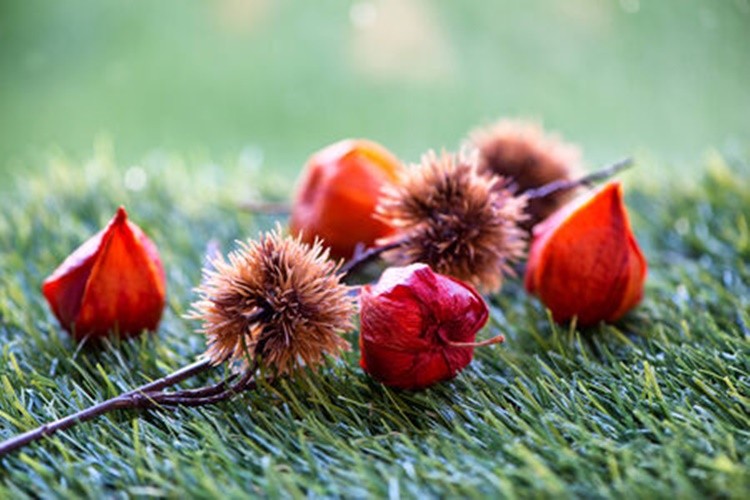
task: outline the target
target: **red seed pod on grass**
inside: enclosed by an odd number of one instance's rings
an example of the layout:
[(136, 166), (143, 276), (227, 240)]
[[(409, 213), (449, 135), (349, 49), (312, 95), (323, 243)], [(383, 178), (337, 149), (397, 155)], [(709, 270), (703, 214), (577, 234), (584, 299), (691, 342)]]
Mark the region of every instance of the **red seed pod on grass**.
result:
[(114, 217), (105, 228), (76, 249), (43, 283), (42, 290), (53, 312), (64, 329), (71, 332), (78, 341), (87, 336), (104, 338), (111, 330), (123, 337), (134, 336), (145, 330), (156, 330), (165, 305), (165, 273), (156, 247), (140, 228), (128, 220), (126, 210), (121, 206)]
[(525, 286), (528, 291), (537, 295), (550, 310), (556, 321), (563, 322), (576, 317), (579, 325), (588, 327), (601, 321), (613, 322), (620, 318), (641, 300), (647, 271), (647, 263), (633, 235), (623, 200), (620, 182), (610, 182), (592, 193), (579, 197), (535, 227), (525, 275)]
[(301, 233), (304, 242), (312, 244), (317, 237), (322, 239), (325, 245), (331, 249), (331, 256), (338, 258), (351, 258), (357, 245), (371, 246), (377, 239), (390, 234), (392, 230), (388, 224), (372, 217), (382, 185), (396, 182), (401, 164), (391, 153), (377, 143), (361, 140), (346, 140), (330, 145), (312, 156), (309, 160), (299, 185), (292, 209), (290, 227), (292, 234)]
[(404, 389), (421, 389), (453, 377), (471, 362), (474, 347), (502, 342), (502, 335), (481, 343), (474, 343), (476, 334), (487, 323), (489, 312), (486, 303), (472, 287), (455, 279), (435, 273), (426, 264), (413, 264), (406, 267), (388, 268), (375, 286), (363, 286), (361, 294), (361, 327), (360, 331), (361, 367), (374, 378), (386, 385)]

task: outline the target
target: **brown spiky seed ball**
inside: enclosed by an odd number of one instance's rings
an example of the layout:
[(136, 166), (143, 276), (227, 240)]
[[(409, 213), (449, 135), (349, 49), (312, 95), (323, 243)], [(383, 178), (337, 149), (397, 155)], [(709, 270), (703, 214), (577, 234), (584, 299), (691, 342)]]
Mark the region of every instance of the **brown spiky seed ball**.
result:
[(385, 253), (384, 258), (394, 264), (403, 265), (420, 262), (427, 264), (436, 272), (469, 282), (486, 291), (496, 291), (501, 287), (504, 274), (512, 274), (511, 264), (524, 255), (526, 233), (518, 224), (524, 220), (525, 198), (513, 196), (502, 178), (480, 175), (476, 165), (476, 155), (443, 153), (439, 155), (431, 151), (424, 155), (420, 164), (411, 166), (403, 175), (401, 182), (384, 190), (376, 210), (378, 216), (396, 228), (396, 233), (379, 244), (400, 243), (396, 248)]
[[(514, 189), (518, 194), (559, 180), (572, 180), (581, 174), (579, 149), (574, 145), (564, 142), (556, 134), (546, 133), (539, 124), (531, 121), (503, 119), (489, 126), (472, 130), (468, 142), (479, 150), (479, 167), (481, 172), (510, 178)], [(530, 200), (527, 209), (530, 216), (526, 227), (530, 227), (548, 216), (575, 196), (575, 189), (557, 192), (546, 197)]]
[(288, 373), (301, 366), (312, 366), (322, 362), (326, 354), (336, 356), (350, 345), (339, 335), (353, 327), (351, 319), (355, 309), (348, 287), (341, 283), (337, 273), (338, 265), (329, 259), (319, 241), (311, 245), (301, 242), (299, 238), (283, 237), (278, 226), (276, 230), (262, 235), (255, 241), (240, 242), (238, 249), (229, 254), (227, 261), (222, 258), (213, 260), (211, 266), (204, 270), (204, 281), (197, 289), (199, 299), (193, 305), (193, 317), (202, 320), (200, 331), (207, 336), (207, 355), (216, 365), (225, 361), (247, 365), (257, 357), (263, 364), (279, 373)]

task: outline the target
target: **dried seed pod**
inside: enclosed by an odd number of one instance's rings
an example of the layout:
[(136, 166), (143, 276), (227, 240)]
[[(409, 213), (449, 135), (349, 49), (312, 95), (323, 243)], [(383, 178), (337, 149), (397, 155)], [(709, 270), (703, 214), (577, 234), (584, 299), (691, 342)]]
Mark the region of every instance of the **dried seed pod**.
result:
[(425, 264), (414, 264), (407, 267), (386, 269), (376, 286), (364, 286), (361, 293), (361, 329), (360, 333), (361, 367), (374, 378), (386, 385), (406, 389), (421, 389), (453, 377), (472, 361), (474, 347), (504, 341), (502, 336), (478, 344), (474, 342), (476, 334), (487, 322), (489, 315), (488, 308), (481, 296), (470, 286), (452, 278), (435, 273)]
[(523, 197), (516, 197), (506, 188), (504, 179), (483, 176), (476, 170), (476, 156), (463, 154), (457, 155), (445, 153), (439, 156), (431, 151), (422, 157), (422, 162), (405, 171), (399, 183), (385, 188), (376, 210), (379, 217), (397, 229), (391, 237), (379, 240), (379, 244), (386, 245), (395, 241), (401, 242), (396, 248), (385, 253), (384, 258), (392, 264), (403, 265), (419, 262), (426, 263), (437, 272), (474, 284), (484, 290), (495, 291), (501, 287), (503, 275), (512, 273), (511, 264), (524, 256), (526, 232), (518, 226), (523, 221), (526, 201)]
[(525, 288), (539, 297), (552, 313), (555, 320), (561, 322), (577, 317), (578, 325), (587, 326), (603, 321), (612, 322), (620, 318), (641, 300), (647, 271), (647, 263), (632, 232), (622, 196), (622, 188), (619, 182), (610, 182), (594, 192), (581, 196), (561, 209), (535, 228), (525, 276)]
[(129, 221), (125, 209), (121, 207), (106, 227), (75, 250), (43, 283), (42, 290), (52, 310), (64, 329), (72, 333), (78, 341), (86, 337), (105, 337), (110, 331), (124, 337), (136, 335), (145, 330), (156, 330), (165, 305), (165, 275), (157, 248), (138, 226)]
[(401, 167), (400, 162), (385, 148), (373, 142), (361, 140), (345, 140), (326, 147), (311, 157), (302, 176), (292, 208), (290, 227), (292, 234), (302, 234), (303, 241), (311, 243), (317, 238), (321, 238), (334, 257), (351, 258), (357, 245), (370, 246), (379, 238), (391, 234), (392, 228), (386, 223), (373, 217), (374, 209), (382, 186), (396, 181), (398, 172)]
[[(581, 175), (580, 162), (580, 152), (574, 145), (564, 142), (555, 135), (546, 133), (539, 124), (528, 121), (505, 119), (486, 127), (475, 129), (470, 133), (469, 142), (479, 150), (479, 167), (481, 172), (510, 178), (515, 190), (520, 193), (560, 180), (572, 180)], [(529, 228), (545, 218), (575, 196), (575, 190), (566, 190), (541, 198), (530, 200), (527, 210), (531, 217), (526, 224)]]
[(341, 283), (336, 273), (337, 265), (328, 259), (328, 253), (317, 240), (312, 246), (302, 242), (299, 238), (283, 237), (278, 226), (275, 231), (261, 235), (259, 240), (240, 243), (240, 247), (228, 255), (228, 262), (222, 258), (213, 260), (210, 268), (204, 270), (204, 281), (198, 288), (199, 300), (194, 303), (191, 317), (202, 321), (201, 332), (206, 335), (208, 346), (207, 354), (215, 365), (226, 361), (248, 365), (247, 361), (259, 357), (262, 363), (280, 373), (288, 373), (303, 365), (317, 365), (328, 355), (334, 356), (350, 346), (339, 334), (351, 329), (355, 306), (348, 287)]

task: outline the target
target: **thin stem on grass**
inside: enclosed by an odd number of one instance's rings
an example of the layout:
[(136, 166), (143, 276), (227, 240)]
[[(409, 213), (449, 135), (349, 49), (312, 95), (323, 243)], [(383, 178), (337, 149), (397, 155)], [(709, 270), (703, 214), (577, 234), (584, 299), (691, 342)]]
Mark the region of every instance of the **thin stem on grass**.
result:
[(527, 199), (538, 199), (546, 197), (559, 192), (574, 189), (578, 187), (591, 184), (597, 181), (608, 179), (621, 171), (631, 167), (633, 163), (632, 158), (628, 157), (617, 161), (601, 169), (577, 179), (555, 181), (536, 188), (527, 190), (522, 193)]
[[(228, 385), (236, 376), (232, 375), (221, 382), (201, 388), (178, 391), (165, 391), (163, 390), (212, 368), (213, 364), (209, 358), (202, 358), (197, 361), (170, 374), (134, 389), (57, 420), (50, 422), (0, 443), (0, 458), (30, 443), (115, 410), (152, 408), (164, 406), (199, 406), (217, 403), (228, 399), (241, 392), (256, 387), (255, 375), (258, 365), (256, 360), (233, 385)], [(265, 312), (259, 311), (247, 319), (249, 322), (262, 317)]]
[(151, 404), (146, 395), (155, 393), (205, 371), (212, 367), (210, 360), (206, 359), (201, 359), (166, 376), (110, 399), (102, 402), (73, 414), (40, 426), (32, 430), (0, 443), (0, 458), (5, 455), (32, 442), (60, 431), (70, 428), (79, 423), (87, 421), (114, 410), (142, 408)]
[(387, 244), (373, 247), (363, 250), (358, 247), (353, 257), (344, 264), (339, 270), (339, 274), (345, 277), (367, 263), (376, 259), (385, 252), (397, 248), (404, 243), (401, 239)]
[(222, 390), (211, 393), (206, 392), (199, 396), (196, 390), (189, 394), (184, 391), (173, 393), (159, 393), (154, 399), (157, 404), (165, 406), (200, 406), (218, 403), (227, 400), (244, 391), (255, 388), (257, 383), (255, 376), (257, 364), (247, 370), (239, 380), (234, 384)]

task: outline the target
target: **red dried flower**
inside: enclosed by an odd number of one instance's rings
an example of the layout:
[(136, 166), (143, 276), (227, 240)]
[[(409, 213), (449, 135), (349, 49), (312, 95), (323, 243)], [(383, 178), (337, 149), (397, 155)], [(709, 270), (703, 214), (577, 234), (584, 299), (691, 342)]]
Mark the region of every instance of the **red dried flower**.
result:
[(361, 367), (374, 378), (386, 385), (406, 389), (420, 389), (453, 377), (471, 362), (474, 347), (504, 341), (502, 336), (480, 343), (474, 343), (476, 334), (487, 322), (489, 313), (488, 308), (481, 296), (470, 286), (450, 277), (434, 273), (426, 264), (414, 264), (404, 267), (387, 269), (376, 285), (363, 287), (361, 294), (361, 327), (360, 331)]
[(138, 226), (128, 221), (125, 209), (121, 206), (114, 217), (105, 228), (76, 249), (43, 283), (42, 290), (52, 310), (64, 329), (71, 332), (78, 341), (87, 336), (104, 337), (111, 331), (123, 337), (136, 335), (145, 330), (156, 330), (165, 305), (165, 276), (162, 264), (156, 247)]
[(312, 156), (309, 160), (300, 182), (292, 209), (290, 228), (292, 234), (301, 234), (304, 242), (313, 243), (316, 238), (321, 238), (326, 246), (330, 247), (332, 256), (346, 258), (351, 257), (357, 245), (371, 246), (377, 239), (391, 233), (392, 229), (388, 224), (372, 217), (382, 185), (396, 182), (401, 163), (387, 150), (375, 142), (361, 140), (346, 140), (330, 145)]
[(602, 321), (614, 322), (641, 301), (647, 270), (647, 264), (632, 232), (622, 196), (622, 188), (619, 182), (610, 182), (593, 193), (579, 197), (535, 227), (525, 278), (526, 289), (538, 296), (551, 311), (555, 320), (561, 322), (577, 317), (578, 324), (584, 326), (592, 325)]

